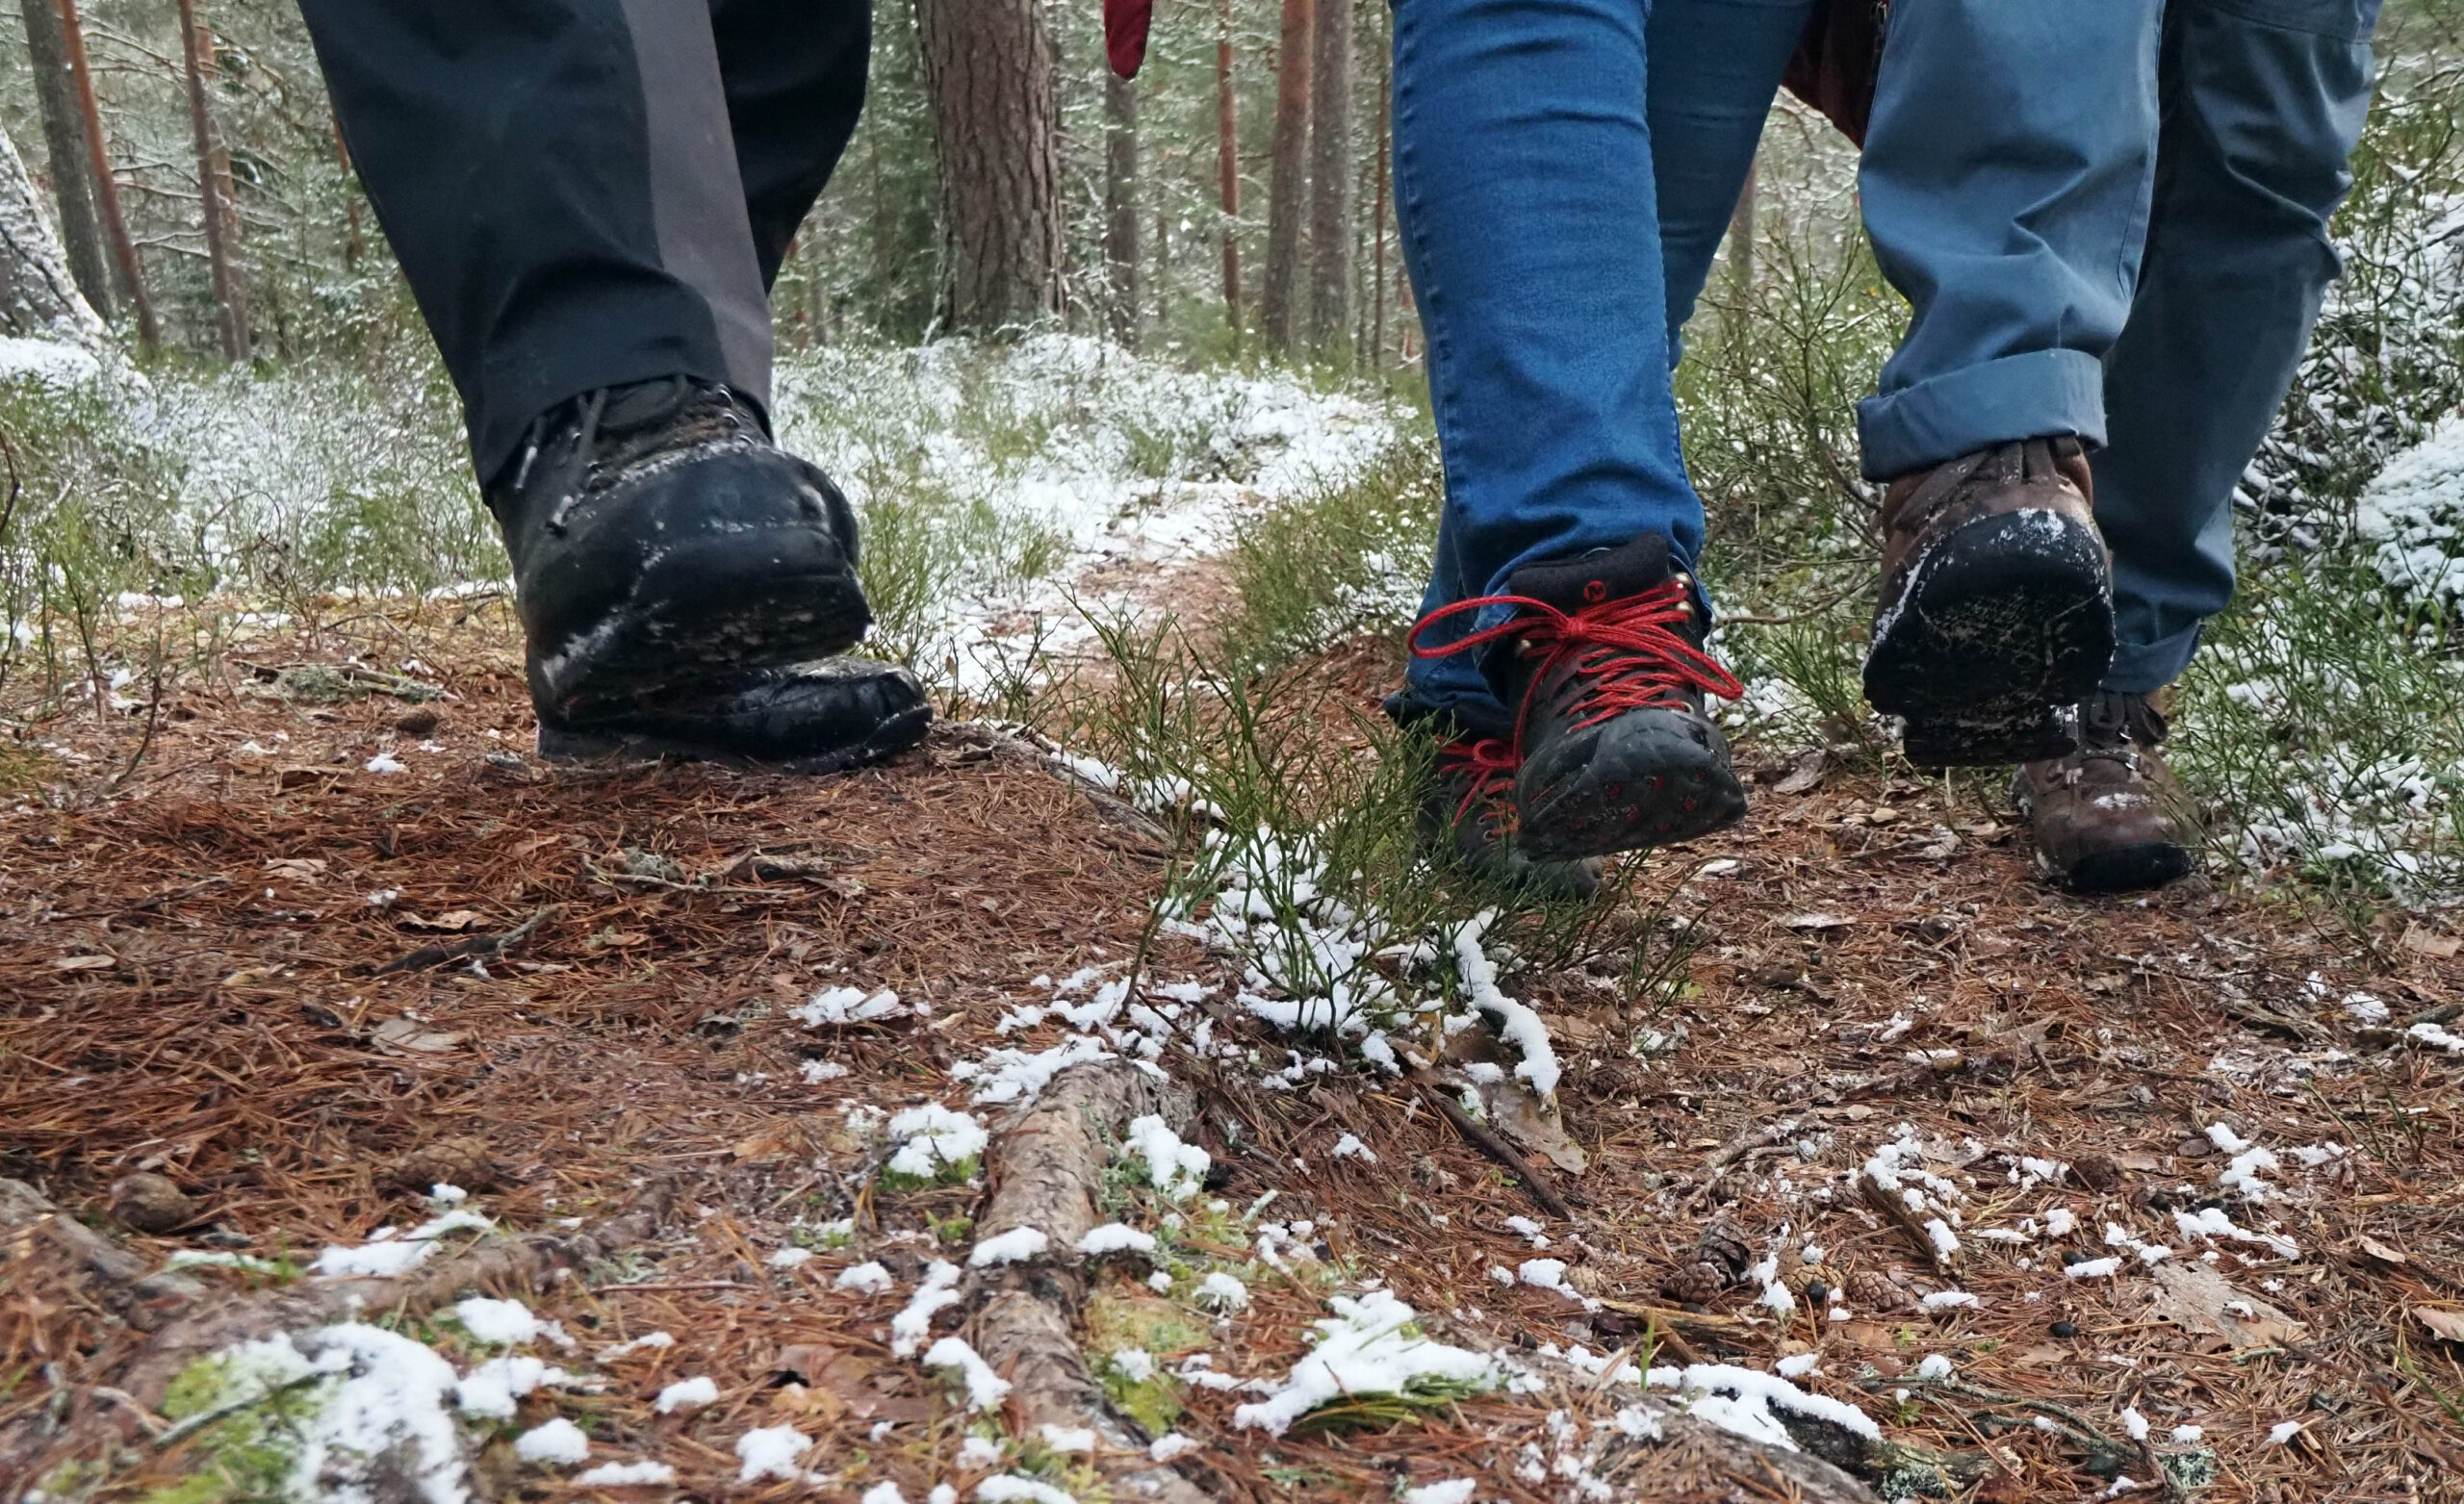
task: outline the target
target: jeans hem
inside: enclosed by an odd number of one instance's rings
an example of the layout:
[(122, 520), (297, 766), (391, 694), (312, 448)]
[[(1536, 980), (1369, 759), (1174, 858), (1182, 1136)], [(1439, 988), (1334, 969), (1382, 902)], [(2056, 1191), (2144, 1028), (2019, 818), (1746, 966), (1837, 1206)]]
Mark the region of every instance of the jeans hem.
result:
[(1863, 476), (1870, 481), (1887, 481), (2003, 443), (2057, 435), (2075, 435), (2095, 447), (2105, 443), (2104, 369), (2098, 358), (2073, 349), (2051, 349), (1999, 358), (1924, 380), (1903, 390), (1861, 400), (1858, 412)]
[(2119, 644), (2100, 687), (2116, 693), (2148, 694), (2171, 684), (2185, 672), (2201, 639), (2205, 624), (2197, 624), (2151, 645)]

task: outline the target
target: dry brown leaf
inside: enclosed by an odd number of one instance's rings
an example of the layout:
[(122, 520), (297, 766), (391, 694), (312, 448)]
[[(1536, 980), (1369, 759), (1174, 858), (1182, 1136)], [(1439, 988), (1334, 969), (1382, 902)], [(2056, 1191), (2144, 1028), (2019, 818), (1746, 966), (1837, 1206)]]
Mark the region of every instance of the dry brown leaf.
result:
[(774, 1372), (794, 1375), (804, 1382), (783, 1388), (808, 1389), (810, 1393), (791, 1403), (812, 1410), (824, 1410), (833, 1405), (861, 1420), (919, 1421), (931, 1418), (935, 1409), (929, 1400), (900, 1391), (906, 1388), (905, 1376), (896, 1370), (870, 1364), (856, 1355), (822, 1343), (796, 1343), (783, 1348), (773, 1365)]
[(51, 964), (51, 969), (61, 971), (77, 971), (109, 969), (116, 964), (116, 958), (109, 956), (75, 956), (56, 959)]
[(1788, 774), (1773, 785), (1774, 793), (1785, 796), (1796, 796), (1810, 792), (1821, 783), (1828, 768), (1828, 755), (1820, 751), (1814, 751), (1801, 756)]
[(328, 861), (321, 858), (269, 858), (264, 865), (267, 877), (292, 880), (312, 880), (321, 876), (328, 867)]
[(2235, 1349), (2283, 1345), (2299, 1339), (2306, 1331), (2304, 1324), (2263, 1300), (2240, 1291), (2210, 1266), (2201, 1262), (2168, 1262), (2154, 1266), (2149, 1314), (2153, 1319), (2176, 1325), (2195, 1336), (2221, 1338)]
[(2402, 1253), (2384, 1244), (2367, 1235), (2362, 1235), (2358, 1240), (2360, 1248), (2368, 1256), (2389, 1264), (2401, 1265), (2408, 1262), (2407, 1257)]
[(441, 914), (432, 919), (424, 918), (418, 914), (405, 912), (398, 922), (407, 929), (449, 932), (466, 931), (479, 924), (484, 916), (475, 910), (458, 909)]
[(2464, 1344), (2464, 1310), (2433, 1307), (2414, 1307), (2413, 1313), (2422, 1325), (2442, 1340)]
[[(1582, 1173), (1588, 1162), (1581, 1148), (1564, 1132), (1554, 1104), (1541, 1101), (1524, 1080), (1512, 1074), (1515, 1061), (1485, 1029), (1465, 1029), (1446, 1041), (1445, 1059), (1457, 1069), (1448, 1074), (1447, 1084), (1457, 1091), (1468, 1085), (1476, 1090), (1491, 1123), (1519, 1147), (1541, 1155), (1559, 1169), (1574, 1176)], [(1476, 1082), (1462, 1067), (1475, 1062), (1498, 1067), (1495, 1080)]]
[(2399, 943), (2405, 948), (2433, 958), (2452, 958), (2464, 950), (2464, 940), (2452, 935), (2438, 934), (2418, 924), (2411, 924), (2403, 930)]
[(379, 1048), (392, 1053), (436, 1054), (449, 1052), (460, 1046), (465, 1036), (461, 1033), (432, 1031), (417, 1021), (406, 1018), (392, 1018), (379, 1023), (372, 1032), (372, 1038)]

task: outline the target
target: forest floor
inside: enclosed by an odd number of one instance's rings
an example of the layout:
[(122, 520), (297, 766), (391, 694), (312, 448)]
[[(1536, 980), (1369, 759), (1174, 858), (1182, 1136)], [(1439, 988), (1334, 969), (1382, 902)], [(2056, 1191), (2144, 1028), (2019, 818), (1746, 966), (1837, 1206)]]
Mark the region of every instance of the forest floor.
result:
[[(1674, 1406), (1781, 1445), (1822, 1396), (1868, 1415), (1897, 1451), (1851, 1466), (1885, 1496), (2271, 1500), (2464, 1498), (2464, 1041), (2451, 1036), (2464, 962), (2433, 920), (2360, 938), (2291, 903), (2190, 880), (2144, 900), (2080, 900), (2039, 880), (2008, 808), (1946, 782), (1741, 747), (1755, 805), (1741, 828), (1633, 863), (1568, 964), (1544, 968), (1493, 944), (1500, 988), (1538, 1011), (1563, 1071), (1554, 1106), (1584, 1168), (1503, 1162), (1399, 1031), (1404, 1073), (1274, 1027), (1243, 959), (1154, 917), (1181, 839), (1011, 731), (953, 723), (889, 765), (815, 780), (694, 765), (542, 765), (502, 606), (437, 603), (225, 643), (201, 672), (111, 718), (64, 717), (0, 763), (0, 1169), (175, 1282), (113, 1290), (41, 1252), (38, 1214), (0, 1243), (0, 1493), (39, 1476), (49, 1496), (238, 1501), (295, 1485), (299, 1446), (407, 1448), (417, 1487), (378, 1497), (544, 1497), (1101, 1498), (1118, 1437), (1029, 1425), (1039, 1400), (896, 1354), (891, 1321), (979, 1241), (1014, 1112), (1068, 1061), (1142, 1054), (1187, 1096), (1205, 1188), (1108, 1167), (1102, 1210), (1158, 1241), (1090, 1262), (1074, 1296), (1087, 1362), (1201, 1498), (1813, 1498), (1776, 1468), (1635, 1443)], [(346, 1372), (277, 1372), (251, 1411), (229, 1361), (136, 1387), (149, 1343), (184, 1317), (378, 1271), (440, 1212), (478, 1212), (486, 1227), (434, 1234), (435, 1267), (479, 1272), (361, 1317), (452, 1364), (445, 1373), (364, 1343)], [(1239, 1409), (1281, 1392), (1331, 1302), (1381, 1286), (1418, 1317), (1346, 1370), (1422, 1374), (1405, 1394), (1341, 1399), (1277, 1436)], [(1395, 666), (1384, 644), (1352, 642), (1293, 671), (1330, 728), (1370, 710)], [(885, 1118), (930, 1102), (983, 1122), (993, 1141), (947, 1140)], [(922, 1337), (978, 1334), (986, 1266)], [(115, 1185), (142, 1171), (189, 1199), (150, 1218)], [(284, 1402), (349, 1382), (359, 1428)], [(469, 1264), (473, 1251), (524, 1239), (544, 1261)], [(473, 1398), (486, 1364), (510, 1398)], [(1447, 1056), (1436, 1013), (1416, 1048)]]

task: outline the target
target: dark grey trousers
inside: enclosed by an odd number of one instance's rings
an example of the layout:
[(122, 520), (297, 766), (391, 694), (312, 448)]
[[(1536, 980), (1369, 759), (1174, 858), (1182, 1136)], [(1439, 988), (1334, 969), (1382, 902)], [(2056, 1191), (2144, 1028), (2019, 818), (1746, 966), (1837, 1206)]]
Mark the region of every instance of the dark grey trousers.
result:
[(510, 459), (536, 416), (588, 390), (677, 373), (726, 384), (767, 409), (771, 347), (767, 294), (793, 235), (844, 150), (861, 107), (869, 50), (870, 0), (300, 0), (350, 154), (463, 400), (477, 473), (487, 481)]

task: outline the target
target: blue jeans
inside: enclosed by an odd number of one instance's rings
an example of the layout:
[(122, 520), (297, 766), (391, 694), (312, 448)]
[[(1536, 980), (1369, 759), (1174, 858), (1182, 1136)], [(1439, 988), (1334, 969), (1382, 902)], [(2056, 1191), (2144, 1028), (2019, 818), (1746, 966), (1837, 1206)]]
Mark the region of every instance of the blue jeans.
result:
[[(2175, 676), (2231, 587), (2230, 491), (2282, 396), (2336, 264), (2323, 237), (2368, 102), (2374, 0), (2082, 0), (2053, 8), (1992, 0), (1896, 0), (1861, 176), (1867, 227), (1886, 273), (1912, 304), (1912, 329), (1859, 415), (1866, 473), (1883, 479), (2011, 439), (2072, 432), (2099, 445), (2097, 516), (2114, 547), (2121, 640), (2111, 687), (2152, 688)], [(1703, 518), (1679, 453), (1667, 369), (1748, 170), (1778, 78), (1810, 9), (1810, 0), (1395, 0), (1395, 118), (1398, 216), (1424, 325), (1448, 495), (1424, 609), (1501, 590), (1515, 568), (1661, 532), (1686, 569), (1702, 547)], [(1401, 707), (1493, 726), (1504, 715), (1469, 654), (1412, 662)], [(1503, 616), (1494, 611), (1425, 638), (1432, 645)]]

